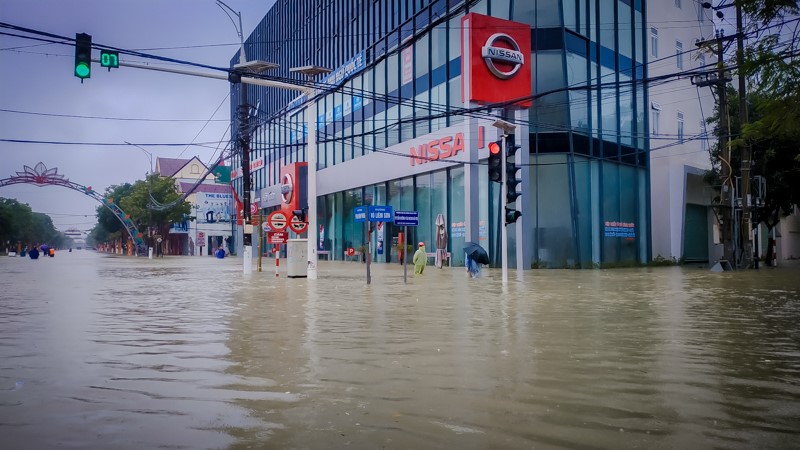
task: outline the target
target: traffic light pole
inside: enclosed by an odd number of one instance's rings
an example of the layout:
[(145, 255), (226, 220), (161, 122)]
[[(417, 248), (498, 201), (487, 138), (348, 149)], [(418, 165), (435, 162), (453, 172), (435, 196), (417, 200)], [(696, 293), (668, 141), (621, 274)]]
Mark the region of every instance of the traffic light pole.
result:
[[(306, 110), (307, 138), (307, 160), (309, 168), (307, 189), (308, 203), (308, 275), (308, 279), (316, 279), (318, 275), (317, 265), (319, 260), (317, 251), (318, 239), (316, 184), (317, 157), (316, 138), (316, 102), (314, 98), (316, 94), (314, 88), (289, 83), (266, 79), (243, 76), (241, 78), (241, 85), (249, 84), (253, 85), (298, 91), (306, 95), (308, 99)], [(129, 67), (164, 72), (230, 81), (228, 74), (218, 74), (150, 66), (136, 63), (119, 62), (119, 66)], [(249, 206), (249, 192), (245, 192), (243, 196)], [(243, 177), (246, 169), (249, 175), (249, 161), (243, 168)], [(248, 269), (252, 270), (252, 261), (250, 261)], [(92, 59), (93, 62), (99, 62), (99, 59)], [(248, 160), (249, 158), (249, 140), (248, 142)], [(249, 208), (244, 212), (249, 215)], [(246, 100), (246, 96), (242, 94), (242, 98)], [(248, 266), (244, 268), (247, 274)], [(245, 265), (249, 264), (245, 260)], [(252, 255), (252, 246), (250, 250)]]
[[(238, 138), (241, 155), (242, 180), (243, 222), (243, 273), (246, 275), (252, 273), (252, 215), (250, 209), (251, 201), (250, 164), (250, 155), (249, 108), (247, 102), (247, 89), (246, 84), (240, 83), (240, 103), (238, 108), (239, 120)], [(244, 58), (241, 54), (240, 60)]]
[(507, 226), (505, 222), (505, 207), (507, 195), (507, 184), (508, 174), (505, 168), (507, 151), (507, 145), (506, 134), (503, 134), (503, 137), (501, 147), (501, 161), (503, 165), (501, 189), (501, 224), (501, 263), (502, 283), (507, 285), (508, 279), (508, 233)]

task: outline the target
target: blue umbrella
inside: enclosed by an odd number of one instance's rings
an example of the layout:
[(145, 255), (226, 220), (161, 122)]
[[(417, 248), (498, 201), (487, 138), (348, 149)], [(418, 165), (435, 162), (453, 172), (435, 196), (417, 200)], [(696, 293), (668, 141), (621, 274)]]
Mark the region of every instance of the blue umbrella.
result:
[(466, 242), (463, 249), (467, 256), (478, 263), (483, 264), (490, 264), (489, 256), (485, 249), (478, 244), (473, 242)]

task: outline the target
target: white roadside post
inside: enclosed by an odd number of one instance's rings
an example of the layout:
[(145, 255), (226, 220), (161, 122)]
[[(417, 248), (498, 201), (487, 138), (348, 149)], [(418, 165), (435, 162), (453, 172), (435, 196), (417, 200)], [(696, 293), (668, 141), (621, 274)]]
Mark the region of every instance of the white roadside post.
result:
[(313, 92), (307, 94), (309, 98), (306, 109), (307, 145), (307, 199), (308, 205), (307, 218), (308, 222), (307, 249), (308, 266), (307, 269), (307, 278), (312, 279), (317, 279), (318, 275), (317, 266), (318, 262), (317, 243), (318, 237), (317, 214), (317, 191), (316, 187), (317, 159), (316, 132), (316, 104)]
[[(318, 279), (318, 235), (319, 231), (317, 217), (317, 179), (316, 110), (315, 88), (305, 88), (307, 98), (306, 115), (307, 139), (307, 163), (308, 167), (307, 178), (307, 195), (308, 207), (307, 218), (308, 222), (307, 251), (308, 264), (307, 271), (307, 279)], [(330, 69), (313, 65), (288, 69), (291, 72), (304, 74), (312, 80), (317, 76), (329, 73)]]

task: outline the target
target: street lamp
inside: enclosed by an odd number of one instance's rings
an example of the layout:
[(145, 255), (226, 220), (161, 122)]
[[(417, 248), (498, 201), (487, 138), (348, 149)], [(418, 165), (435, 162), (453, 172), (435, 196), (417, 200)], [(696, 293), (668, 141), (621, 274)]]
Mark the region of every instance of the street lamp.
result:
[[(316, 105), (314, 88), (306, 90), (308, 101), (306, 112), (307, 140), (307, 160), (308, 168), (307, 183), (308, 217), (307, 255), (308, 259), (307, 276), (310, 279), (317, 279), (318, 275), (317, 267), (318, 261), (318, 235), (319, 231), (317, 221), (317, 166), (316, 125)], [(316, 76), (329, 73), (330, 69), (313, 65), (288, 69), (291, 72), (304, 74), (313, 80)]]
[(150, 173), (152, 173), (154, 169), (153, 168), (153, 157), (152, 153), (140, 146), (127, 141), (123, 141), (127, 144), (135, 147), (139, 149), (144, 153), (145, 153), (149, 160), (150, 164)]
[[(239, 128), (237, 133), (241, 151), (243, 216), (243, 224), (245, 228), (243, 232), (243, 270), (244, 274), (252, 273), (252, 234), (247, 232), (247, 227), (250, 223), (251, 216), (250, 209), (252, 189), (250, 178), (250, 139), (249, 108), (247, 100), (247, 83), (241, 83), (241, 74), (256, 73), (278, 66), (274, 64), (257, 61), (247, 62), (245, 54), (241, 13), (235, 11), (221, 0), (217, 0), (217, 4), (231, 20), (240, 39), (239, 64), (233, 65), (237, 76), (230, 81), (240, 83), (240, 100), (238, 109), (239, 121)], [(238, 16), (238, 27), (231, 14)]]
[[(307, 190), (309, 213), (308, 261), (307, 277), (313, 279), (317, 279), (317, 270), (318, 254), (316, 244), (318, 237), (316, 210), (317, 201), (316, 194), (316, 176), (317, 164), (315, 104), (316, 91), (313, 86), (307, 86), (267, 79), (248, 77), (248, 73), (276, 68), (277, 64), (260, 61), (245, 62), (243, 44), (240, 53), (240, 63), (233, 66), (235, 74), (232, 81), (241, 83), (240, 124), (240, 141), (243, 145), (242, 158), (243, 193), (245, 210), (242, 212), (246, 220), (249, 216), (249, 132), (247, 124), (249, 114), (246, 101), (246, 84), (298, 91), (304, 94), (308, 98), (306, 122), (307, 131), (308, 155), (307, 162), (310, 167)], [(311, 78), (321, 74), (330, 72), (330, 69), (317, 66), (303, 66), (305, 67), (289, 68), (290, 72), (305, 74)], [(244, 270), (245, 274), (249, 273), (252, 269), (250, 260), (252, 252), (251, 245), (244, 245)], [(226, 5), (219, 0), (220, 6)], [(245, 243), (251, 242), (246, 238)]]
[(139, 145), (124, 141), (127, 144), (135, 147), (139, 149), (147, 155), (150, 162), (150, 171), (146, 175), (146, 179), (148, 183), (149, 190), (148, 191), (148, 199), (147, 205), (148, 213), (147, 236), (148, 244), (148, 258), (152, 259), (153, 248), (152, 243), (152, 212), (150, 208), (152, 204), (152, 177), (154, 173), (153, 160), (153, 154)]

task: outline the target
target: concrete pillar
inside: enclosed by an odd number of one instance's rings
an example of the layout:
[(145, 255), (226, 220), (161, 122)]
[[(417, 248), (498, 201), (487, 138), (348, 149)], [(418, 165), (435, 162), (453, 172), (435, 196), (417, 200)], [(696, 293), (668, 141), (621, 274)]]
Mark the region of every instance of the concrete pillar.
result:
[[(479, 190), (480, 186), (479, 175), (480, 171), (478, 143), (478, 131), (479, 119), (467, 116), (464, 121), (465, 148), (468, 149), (468, 164), (464, 164), (464, 195), (465, 203), (464, 207), (465, 225), (465, 241), (479, 243), (479, 223), (480, 213)], [(479, 106), (474, 103), (469, 103), (468, 107), (473, 108)]]
[(514, 112), (514, 122), (517, 126), (515, 143), (521, 147), (515, 156), (515, 163), (521, 168), (519, 173), (522, 181), (519, 188), (522, 195), (516, 199), (516, 207), (522, 214), (515, 224), (516, 234), (516, 268), (526, 270), (530, 269), (534, 258), (533, 252), (534, 224), (533, 197), (531, 178), (529, 125), (529, 109), (521, 109)]

